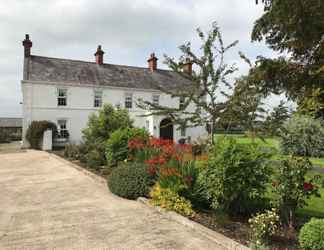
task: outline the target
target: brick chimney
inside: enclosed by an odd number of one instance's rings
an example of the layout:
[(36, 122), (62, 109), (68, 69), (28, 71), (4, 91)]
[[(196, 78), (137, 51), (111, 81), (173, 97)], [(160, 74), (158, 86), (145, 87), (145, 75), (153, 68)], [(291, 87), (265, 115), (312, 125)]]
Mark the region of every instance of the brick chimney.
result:
[(104, 52), (101, 47), (101, 45), (98, 45), (98, 47), (96, 53), (94, 54), (95, 56), (96, 64), (101, 65), (103, 64), (103, 58)]
[(151, 57), (147, 60), (148, 64), (148, 67), (152, 72), (156, 70), (157, 70), (157, 64), (158, 58), (156, 58), (154, 53), (153, 53), (149, 56)]
[(24, 46), (24, 56), (26, 57), (30, 57), (31, 53), (32, 42), (29, 38), (29, 34), (26, 34), (25, 36), (25, 40), (22, 41), (22, 45)]
[(191, 62), (189, 58), (186, 58), (186, 59), (182, 66), (183, 72), (185, 72), (191, 75), (192, 73), (192, 64), (193, 66), (192, 60)]

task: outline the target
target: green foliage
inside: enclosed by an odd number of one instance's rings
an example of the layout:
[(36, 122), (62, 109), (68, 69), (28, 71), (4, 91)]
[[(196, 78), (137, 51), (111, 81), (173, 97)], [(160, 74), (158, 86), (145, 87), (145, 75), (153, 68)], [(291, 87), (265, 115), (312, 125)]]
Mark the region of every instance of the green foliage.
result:
[(280, 210), (282, 220), (292, 226), (294, 225), (295, 220), (295, 216), (297, 208), (303, 208), (307, 204), (306, 201), (309, 198), (314, 195), (319, 197), (318, 186), (315, 185), (317, 182), (315, 177), (306, 181), (306, 175), (308, 171), (312, 169), (312, 165), (308, 159), (294, 156), (289, 156), (289, 158), (282, 160), (278, 168), (278, 172), (272, 185), (274, 189), (274, 198), (276, 203)]
[(63, 152), (64, 156), (70, 159), (74, 159), (78, 160), (80, 157), (80, 150), (78, 145), (69, 143), (70, 144), (66, 144)]
[(101, 151), (96, 148), (94, 148), (92, 149), (86, 153), (85, 158), (85, 162), (87, 166), (91, 168), (96, 169), (98, 170), (102, 165), (103, 167), (104, 162), (103, 160)]
[(306, 116), (295, 116), (285, 122), (281, 130), (280, 135), (280, 143), (281, 149), (284, 154), (292, 154), (302, 156), (319, 157), (324, 156), (324, 128), (320, 121), (314, 119)]
[(265, 152), (256, 144), (247, 144), (249, 145), (240, 144), (232, 138), (221, 138), (211, 151), (208, 162), (207, 167), (201, 172), (204, 183), (207, 198), (211, 200), (213, 209), (222, 209), (230, 214), (249, 214), (256, 211), (264, 206), (266, 188), (271, 172), (268, 160), (270, 159), (271, 155)]
[(320, 219), (312, 218), (308, 223), (304, 225), (300, 231), (299, 238), (299, 243), (303, 250), (324, 250), (324, 219)]
[(33, 121), (29, 126), (26, 133), (26, 138), (30, 144), (31, 148), (36, 149), (40, 149), (40, 143), (43, 136), (43, 134), (46, 130), (51, 129), (53, 132), (53, 139), (57, 132), (57, 129), (56, 124), (48, 121)]
[(269, 241), (271, 236), (277, 233), (279, 228), (279, 217), (275, 209), (271, 209), (273, 210), (267, 210), (263, 213), (259, 213), (253, 217), (249, 219), (249, 223), (251, 228), (252, 237), (252, 241), (254, 244), (254, 246), (258, 246), (260, 247), (263, 245), (267, 244)]
[(108, 166), (117, 166), (118, 162), (124, 161), (128, 158), (129, 150), (128, 145), (128, 141), (136, 137), (140, 137), (144, 139), (145, 140), (147, 140), (149, 136), (148, 132), (144, 129), (140, 128), (123, 128), (117, 130), (112, 133), (106, 144), (106, 157)]
[(150, 201), (152, 205), (159, 206), (168, 210), (174, 211), (185, 216), (193, 216), (194, 214), (190, 201), (187, 200), (183, 197), (182, 197), (175, 192), (167, 188), (161, 188), (157, 183), (152, 189), (150, 193), (151, 201)]
[(107, 161), (105, 156), (106, 146), (106, 142), (110, 137), (110, 136), (115, 130), (130, 127), (132, 126), (132, 121), (129, 116), (128, 111), (123, 109), (114, 109), (112, 105), (106, 103), (99, 111), (98, 115), (94, 114), (90, 115), (87, 126), (83, 131), (83, 136), (84, 144), (86, 145), (87, 157), (91, 157), (87, 160), (93, 165), (94, 164), (99, 166), (101, 165), (105, 165)]
[[(306, 108), (311, 108), (310, 111), (314, 108), (323, 107), (324, 101), (323, 89), (324, 69), (323, 59), (324, 54), (323, 25), (324, 5), (321, 0), (301, 0), (297, 1), (293, 0), (266, 0), (269, 4), (264, 13), (255, 23), (252, 34), (252, 41), (260, 41), (264, 39), (271, 48), (279, 52), (285, 52), (291, 56), (288, 59), (287, 56), (271, 59), (259, 57), (257, 65), (250, 73), (256, 83), (263, 89), (264, 93), (280, 93), (285, 92), (287, 96), (295, 100)], [(312, 93), (320, 88), (321, 95), (316, 98), (316, 104), (309, 106), (309, 103), (305, 106), (305, 102), (312, 98)], [(320, 115), (323, 116), (323, 110), (320, 108)]]
[(271, 137), (276, 136), (278, 136), (280, 129), (283, 125), (286, 120), (290, 117), (289, 111), (284, 102), (282, 100), (279, 105), (276, 108), (275, 106), (273, 110), (266, 118), (266, 119), (263, 124), (263, 130), (264, 134)]
[(120, 166), (114, 169), (108, 178), (108, 186), (112, 193), (113, 193), (124, 198), (131, 199), (135, 199), (142, 196), (147, 196), (150, 188), (154, 184), (152, 177), (148, 173), (146, 165), (137, 163), (131, 163), (124, 165)]

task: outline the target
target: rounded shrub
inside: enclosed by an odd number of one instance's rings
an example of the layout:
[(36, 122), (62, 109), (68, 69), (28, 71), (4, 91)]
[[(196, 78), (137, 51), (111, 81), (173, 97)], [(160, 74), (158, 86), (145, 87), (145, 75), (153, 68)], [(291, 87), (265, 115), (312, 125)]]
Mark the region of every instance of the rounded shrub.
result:
[(299, 241), (300, 245), (303, 250), (324, 250), (324, 219), (318, 219), (312, 218), (309, 222), (304, 225), (300, 231), (299, 237)]
[(320, 121), (307, 116), (294, 116), (286, 122), (284, 124), (280, 131), (280, 145), (282, 153), (287, 154), (292, 154), (300, 156), (320, 157), (324, 155), (324, 128)]
[(128, 145), (128, 141), (136, 137), (139, 137), (148, 139), (149, 135), (147, 131), (145, 129), (139, 128), (122, 128), (124, 129), (119, 129), (113, 132), (108, 140), (107, 139), (106, 146), (106, 153), (107, 165), (110, 166), (116, 166), (118, 163), (127, 159), (129, 151)]
[(134, 163), (128, 164), (120, 166), (114, 169), (108, 178), (108, 186), (112, 193), (124, 198), (131, 199), (135, 199), (139, 197), (147, 196), (149, 192), (150, 188), (154, 183), (153, 179), (149, 174), (147, 170), (147, 166), (145, 164)]

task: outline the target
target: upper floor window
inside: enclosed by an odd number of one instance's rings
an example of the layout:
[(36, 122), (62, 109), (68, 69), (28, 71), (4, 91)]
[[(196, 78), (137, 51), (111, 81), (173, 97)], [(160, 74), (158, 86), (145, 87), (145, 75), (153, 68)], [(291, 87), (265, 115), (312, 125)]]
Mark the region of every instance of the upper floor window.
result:
[(58, 106), (66, 106), (67, 104), (67, 89), (58, 89), (58, 97), (57, 102)]
[(159, 104), (159, 97), (160, 99), (159, 95), (153, 95), (152, 98), (153, 104), (158, 106)]
[(179, 107), (181, 110), (184, 106), (185, 100), (185, 98), (181, 96), (179, 102)]
[(125, 93), (125, 108), (130, 109), (132, 108), (133, 102), (133, 95), (131, 93), (127, 93), (126, 95)]
[(94, 94), (94, 107), (101, 107), (102, 105), (102, 91), (95, 91)]
[(58, 127), (59, 137), (64, 138), (68, 138), (69, 136), (68, 130), (67, 127), (67, 120), (63, 119), (59, 119), (61, 120), (58, 120)]

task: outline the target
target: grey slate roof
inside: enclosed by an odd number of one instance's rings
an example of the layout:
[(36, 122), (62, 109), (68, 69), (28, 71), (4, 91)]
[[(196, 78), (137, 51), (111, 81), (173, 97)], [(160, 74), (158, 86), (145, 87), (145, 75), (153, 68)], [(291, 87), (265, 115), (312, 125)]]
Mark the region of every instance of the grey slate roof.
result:
[(22, 118), (0, 118), (0, 127), (22, 127)]
[(157, 85), (162, 86), (168, 89), (175, 89), (182, 88), (190, 83), (188, 80), (180, 76), (176, 73), (172, 71), (159, 69), (153, 72), (146, 68), (109, 64), (98, 65), (93, 62), (88, 62), (73, 60), (44, 57), (32, 55), (29, 59), (27, 80), (75, 84), (76, 85), (85, 85), (106, 86), (148, 89), (157, 89)]

